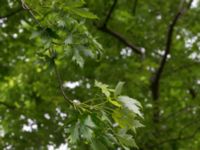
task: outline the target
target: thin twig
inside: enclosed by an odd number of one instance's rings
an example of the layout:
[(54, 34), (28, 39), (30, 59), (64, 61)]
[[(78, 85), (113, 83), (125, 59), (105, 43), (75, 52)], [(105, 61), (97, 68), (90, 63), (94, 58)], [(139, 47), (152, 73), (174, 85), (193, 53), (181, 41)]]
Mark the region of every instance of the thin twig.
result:
[[(59, 86), (61, 92), (63, 96), (66, 101), (74, 106), (73, 104), (74, 104), (72, 100), (68, 97), (67, 96), (65, 93), (65, 92), (63, 88), (63, 82), (61, 78), (60, 72), (58, 71), (57, 66), (54, 59), (56, 58), (52, 58), (52, 60), (51, 58), (52, 64), (54, 68), (56, 76)], [(51, 47), (49, 50), (50, 55), (53, 56), (55, 53), (55, 49), (54, 51)]]
[[(64, 98), (68, 103), (74, 106), (74, 104), (72, 100), (67, 97), (63, 88), (63, 84), (60, 73), (59, 72), (57, 68), (57, 66), (54, 59), (55, 59), (54, 56), (56, 53), (54, 52), (56, 51), (51, 48), (49, 48), (49, 52), (51, 56), (51, 59), (55, 72), (59, 86), (59, 87)], [(24, 0), (21, 0), (22, 7), (29, 12), (29, 13), (35, 21), (37, 25), (41, 27), (42, 28), (43, 28), (43, 31), (47, 29), (44, 27), (42, 27), (41, 23), (39, 22), (32, 11), (29, 7), (25, 2)]]
[(32, 17), (38, 26), (42, 27), (42, 26), (38, 20), (36, 18), (33, 12), (30, 8), (25, 2), (24, 0), (21, 0), (21, 4), (23, 9), (28, 11), (29, 13)]

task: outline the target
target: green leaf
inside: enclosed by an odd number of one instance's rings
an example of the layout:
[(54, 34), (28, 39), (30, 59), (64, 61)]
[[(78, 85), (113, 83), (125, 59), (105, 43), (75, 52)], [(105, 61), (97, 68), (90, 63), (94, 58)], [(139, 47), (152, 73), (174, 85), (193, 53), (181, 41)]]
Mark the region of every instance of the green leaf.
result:
[(99, 140), (92, 140), (91, 146), (92, 150), (107, 150), (107, 147)]
[(42, 32), (40, 31), (33, 31), (30, 37), (31, 40), (42, 35)]
[(111, 96), (111, 92), (115, 92), (114, 91), (113, 89), (109, 89), (108, 86), (108, 85), (102, 83), (95, 80), (95, 86), (101, 89), (102, 93), (106, 96), (107, 100), (112, 104), (117, 107), (121, 107), (121, 105), (118, 101), (114, 100), (112, 100)]
[(75, 1), (67, 3), (67, 7), (71, 8), (69, 9), (73, 8), (77, 8), (81, 7), (86, 3), (82, 0), (80, 1), (73, 2)]
[(124, 82), (119, 82), (115, 88), (114, 94), (115, 96), (116, 97), (120, 95), (124, 84)]
[(125, 129), (120, 129), (117, 135), (117, 137), (121, 144), (126, 147), (133, 147), (138, 148), (137, 144), (136, 144), (135, 140), (132, 135), (128, 134), (127, 134)]
[(94, 134), (94, 131), (92, 129), (85, 125), (82, 125), (80, 129), (81, 131), (82, 137), (87, 140), (90, 141), (92, 138)]
[(81, 122), (80, 133), (81, 131), (81, 136), (85, 139), (89, 141), (91, 141), (91, 139), (92, 139), (94, 135), (94, 131), (96, 127), (96, 125), (93, 121), (90, 115), (88, 115), (88, 116), (84, 118)]
[(65, 45), (72, 44), (73, 40), (72, 34), (69, 34), (67, 38), (65, 39), (64, 43)]
[(133, 126), (136, 128), (144, 127), (145, 126), (138, 121), (139, 120), (134, 120), (133, 122)]
[(119, 108), (121, 109), (117, 109), (112, 113), (112, 117), (115, 121), (121, 128), (133, 130), (135, 133), (135, 129), (139, 127), (140, 127), (144, 126), (137, 120), (136, 119), (136, 114), (125, 108)]
[(22, 26), (27, 29), (30, 29), (31, 27), (31, 25), (27, 22), (23, 20), (20, 21)]
[(101, 111), (102, 113), (101, 120), (104, 122), (108, 122), (111, 126), (112, 124), (112, 122), (108, 116), (104, 111)]
[(136, 100), (127, 96), (119, 96), (118, 99), (124, 106), (126, 108), (127, 108), (134, 113), (135, 113), (141, 117), (143, 117), (143, 116), (140, 111), (141, 106), (142, 107), (140, 103)]
[(95, 86), (101, 89), (102, 93), (105, 94), (106, 97), (109, 98), (110, 98), (110, 94), (111, 94), (109, 89), (108, 86), (108, 85), (102, 83), (95, 80)]
[(94, 122), (93, 123), (92, 119), (90, 115), (88, 115), (84, 122), (84, 125), (90, 127), (91, 128), (95, 128), (96, 126)]
[(80, 121), (77, 121), (75, 125), (70, 128), (70, 137), (69, 138), (71, 143), (76, 143), (79, 139), (79, 135)]
[(108, 101), (115, 106), (120, 107), (121, 107), (121, 104), (118, 102), (109, 98), (108, 97)]
[(72, 60), (76, 62), (82, 69), (84, 65), (84, 60), (82, 56), (80, 54), (78, 50), (75, 50), (74, 55), (72, 58)]
[(90, 19), (98, 19), (98, 17), (92, 13), (86, 10), (77, 8), (73, 8), (75, 9), (71, 9), (72, 12), (79, 16)]

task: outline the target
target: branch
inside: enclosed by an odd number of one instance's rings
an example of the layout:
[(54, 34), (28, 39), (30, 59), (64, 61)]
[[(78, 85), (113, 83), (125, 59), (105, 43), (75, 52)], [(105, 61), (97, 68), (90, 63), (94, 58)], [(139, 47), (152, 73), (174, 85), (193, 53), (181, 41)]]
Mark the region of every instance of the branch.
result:
[[(167, 61), (167, 57), (171, 50), (172, 41), (174, 29), (175, 25), (176, 27), (177, 22), (180, 18), (186, 11), (186, 8), (185, 8), (182, 6), (174, 17), (168, 28), (167, 37), (165, 48), (165, 52), (163, 57), (161, 61), (157, 71), (154, 77), (151, 85), (152, 95), (154, 100), (157, 100), (159, 97), (159, 87), (161, 76), (163, 72), (165, 65)], [(191, 7), (192, 0), (190, 0), (190, 2), (188, 4), (187, 9)]]
[(119, 33), (114, 31), (107, 26), (108, 23), (110, 19), (115, 7), (116, 7), (117, 1), (118, 0), (114, 0), (112, 5), (107, 15), (105, 20), (101, 26), (100, 27), (96, 27), (100, 30), (108, 34), (109, 34), (117, 39), (125, 45), (126, 45), (132, 49), (132, 50), (138, 54), (142, 55), (143, 54), (141, 50), (142, 49), (138, 47), (130, 42), (123, 36)]
[(10, 109), (15, 109), (16, 107), (9, 104), (5, 102), (0, 101), (0, 105), (2, 105)]
[(114, 0), (112, 5), (109, 11), (103, 24), (103, 27), (106, 27), (108, 22), (110, 19), (116, 5), (118, 0)]
[(102, 31), (111, 35), (120, 41), (125, 45), (126, 45), (132, 49), (132, 50), (138, 54), (142, 55), (143, 54), (141, 50), (142, 49), (138, 47), (130, 42), (124, 37), (119, 33), (114, 31), (111, 29), (107, 27), (103, 27), (105, 28), (100, 28), (101, 31), (102, 29)]
[[(51, 48), (50, 47), (49, 52), (51, 56), (51, 62), (53, 65), (57, 79), (60, 89), (64, 99), (70, 104), (74, 106), (72, 100), (67, 97), (63, 88), (61, 76), (57, 68), (57, 66), (54, 59), (56, 58), (56, 52)], [(29, 7), (24, 1), (25, 0), (22, 0), (18, 2), (21, 2), (22, 7), (29, 12), (30, 16), (34, 19), (36, 24), (42, 28), (44, 29), (42, 30), (46, 30), (45, 27), (43, 27), (39, 21), (35, 16), (33, 12)]]
[(133, 14), (137, 13), (136, 12), (137, 4), (138, 4), (138, 0), (134, 0), (133, 9)]
[(24, 0), (18, 0), (19, 2), (20, 3), (21, 3), (23, 9), (28, 11), (28, 12), (34, 20), (38, 26), (42, 27), (42, 26), (38, 20), (36, 18), (33, 12), (25, 2)]
[(59, 72), (57, 68), (57, 66), (54, 59), (55, 59), (56, 51), (51, 48), (50, 47), (49, 52), (51, 56), (51, 61), (55, 71), (56, 76), (59, 86), (61, 92), (64, 98), (68, 103), (73, 105), (74, 104), (71, 99), (69, 99), (65, 93), (64, 89), (63, 88), (63, 84), (60, 73)]
[(169, 24), (168, 29), (166, 41), (165, 50), (164, 55), (156, 72), (154, 77), (152, 78), (151, 89), (152, 95), (154, 102), (153, 117), (153, 121), (154, 123), (158, 123), (160, 119), (160, 114), (159, 103), (158, 99), (159, 99), (160, 82), (161, 76), (163, 72), (165, 65), (167, 61), (167, 57), (171, 50), (172, 40), (173, 36), (174, 28), (176, 25), (181, 16), (185, 13), (187, 9), (189, 9), (193, 0), (190, 0), (190, 1), (185, 9), (184, 5), (185, 0), (181, 0), (179, 11), (177, 12), (172, 20), (173, 21)]
[(18, 8), (18, 9), (10, 13), (3, 16), (0, 16), (0, 19), (8, 18), (13, 16), (17, 14), (23, 10), (22, 8)]

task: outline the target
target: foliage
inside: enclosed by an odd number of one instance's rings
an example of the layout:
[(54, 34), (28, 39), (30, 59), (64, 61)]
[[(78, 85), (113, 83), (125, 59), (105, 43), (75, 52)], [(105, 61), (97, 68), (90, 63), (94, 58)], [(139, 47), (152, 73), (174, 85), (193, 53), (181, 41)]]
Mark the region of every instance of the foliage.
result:
[(0, 149), (48, 149), (51, 145), (54, 149), (67, 142), (69, 149), (87, 150), (126, 149), (139, 149), (150, 150), (171, 149), (176, 150), (199, 149), (200, 145), (199, 134), (199, 88), (200, 78), (199, 64), (200, 34), (199, 17), (200, 9), (198, 0), (189, 1), (183, 0), (166, 1), (162, 0), (151, 1), (145, 0), (141, 1), (137, 0), (53, 0), (49, 1), (43, 0), (3, 0), (0, 6), (0, 50)]
[[(27, 15), (20, 19), (19, 24), (17, 28), (25, 33), (19, 35), (15, 33), (13, 37), (18, 43), (18, 44), (8, 40), (8, 44), (12, 45), (11, 49), (7, 50), (5, 46), (5, 55), (2, 59), (10, 58), (7, 52), (13, 49), (18, 49), (23, 52), (10, 55), (21, 60), (11, 59), (16, 62), (8, 67), (12, 70), (1, 77), (3, 81), (1, 83), (1, 104), (2, 102), (1, 110), (3, 114), (1, 120), (1, 125), (3, 134), (1, 144), (2, 148), (10, 147), (14, 149), (23, 149), (30, 148), (43, 149), (49, 145), (58, 146), (62, 143), (66, 142), (71, 149), (102, 149), (107, 149), (119, 146), (126, 148), (136, 146), (133, 136), (128, 132), (132, 131), (141, 126), (137, 126), (138, 121), (137, 118), (142, 116), (139, 109), (142, 107), (139, 103), (131, 103), (132, 99), (128, 99), (133, 109), (128, 110), (121, 102), (120, 94), (123, 86), (122, 81), (117, 85), (115, 90), (108, 87), (109, 86), (95, 80), (95, 85), (101, 89), (102, 93), (93, 86), (93, 90), (82, 88), (83, 90), (92, 92), (85, 96), (79, 92), (82, 96), (71, 95), (68, 93), (72, 99), (66, 96), (64, 86), (66, 82), (63, 83), (59, 71), (73, 66), (77, 69), (83, 69), (85, 60), (88, 57), (98, 60), (102, 52), (102, 47), (88, 30), (85, 19), (97, 19), (97, 16), (90, 12), (84, 7), (85, 1), (66, 1), (68, 2), (44, 1), (37, 2), (29, 1), (21, 1), (23, 7), (26, 11)], [(78, 77), (82, 77), (81, 81), (88, 79), (77, 72)], [(59, 86), (64, 97), (58, 93)], [(92, 78), (88, 84), (92, 87)], [(1, 34), (8, 33), (2, 29)], [(63, 78), (67, 81), (66, 74)], [(121, 112), (120, 116), (116, 112)], [(126, 122), (121, 122), (121, 118)], [(25, 39), (28, 43), (25, 45)], [(125, 113), (129, 113), (128, 117)], [(57, 80), (53, 77), (56, 76)]]

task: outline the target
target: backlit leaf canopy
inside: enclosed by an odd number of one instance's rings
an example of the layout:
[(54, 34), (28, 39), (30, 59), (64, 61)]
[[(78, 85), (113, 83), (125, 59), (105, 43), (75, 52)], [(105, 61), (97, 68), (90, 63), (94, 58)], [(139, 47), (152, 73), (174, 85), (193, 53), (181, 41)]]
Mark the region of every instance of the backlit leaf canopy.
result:
[(55, 149), (65, 144), (69, 149), (84, 150), (113, 150), (117, 149), (166, 150), (170, 149), (177, 150), (200, 149), (199, 132), (200, 127), (199, 112), (200, 70), (199, 66), (200, 58), (200, 25), (200, 0), (156, 0), (152, 1), (146, 0), (36, 0), (0, 0), (0, 149), (12, 149), (16, 150), (31, 149)]

